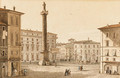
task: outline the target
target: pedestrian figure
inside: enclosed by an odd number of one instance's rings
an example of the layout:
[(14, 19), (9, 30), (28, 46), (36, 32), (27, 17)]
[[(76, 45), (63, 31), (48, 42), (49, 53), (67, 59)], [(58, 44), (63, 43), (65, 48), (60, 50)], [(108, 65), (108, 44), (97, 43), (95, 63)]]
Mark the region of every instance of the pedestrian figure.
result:
[(81, 70), (80, 67), (81, 66), (78, 66), (78, 70)]
[(82, 71), (82, 66), (80, 66), (80, 70)]
[(16, 69), (14, 71), (16, 77), (17, 73), (17, 70)]
[(65, 76), (69, 75), (68, 74), (68, 70), (66, 68), (65, 72)]
[(110, 70), (109, 73), (110, 74), (113, 72)]
[(27, 71), (28, 70), (24, 69), (24, 77), (26, 75)]
[(81, 72), (83, 70), (83, 66), (81, 66)]
[(71, 75), (71, 70), (69, 68), (68, 73), (68, 75)]

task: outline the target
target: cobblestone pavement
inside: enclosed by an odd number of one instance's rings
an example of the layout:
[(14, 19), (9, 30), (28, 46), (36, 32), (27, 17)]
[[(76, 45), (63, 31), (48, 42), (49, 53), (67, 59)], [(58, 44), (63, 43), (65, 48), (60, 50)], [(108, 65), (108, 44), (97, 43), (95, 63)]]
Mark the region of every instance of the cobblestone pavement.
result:
[[(79, 65), (77, 64), (59, 64), (59, 66), (41, 66), (33, 64), (29, 65), (22, 65), (23, 70), (24, 68), (28, 69), (28, 71), (27, 76), (12, 77), (10, 78), (120, 78), (120, 75), (111, 75), (103, 74), (99, 74), (99, 66), (98, 64), (92, 65), (83, 65), (84, 69), (83, 67), (84, 70), (83, 71), (79, 71), (78, 68)], [(71, 75), (67, 76), (64, 76), (65, 69), (70, 69), (71, 71)]]

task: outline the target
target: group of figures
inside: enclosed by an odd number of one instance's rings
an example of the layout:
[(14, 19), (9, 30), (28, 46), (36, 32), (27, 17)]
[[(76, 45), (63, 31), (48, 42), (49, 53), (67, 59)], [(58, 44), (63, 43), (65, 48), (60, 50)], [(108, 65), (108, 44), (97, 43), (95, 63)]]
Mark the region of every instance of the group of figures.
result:
[(82, 71), (83, 70), (83, 66), (79, 66), (78, 69), (78, 70)]
[(16, 76), (18, 71), (16, 71), (18, 70), (14, 68), (12, 74), (12, 76)]
[(71, 75), (71, 70), (70, 69), (66, 69), (65, 72), (65, 76)]
[[(106, 70), (106, 74), (112, 74), (112, 71), (110, 70)], [(118, 72), (116, 71), (115, 70), (113, 74), (115, 75), (118, 75)]]
[(23, 69), (22, 72), (25, 77), (27, 73), (27, 69)]
[[(14, 68), (12, 75), (13, 76), (17, 76), (17, 72), (19, 72), (15, 69)], [(27, 69), (23, 69), (22, 72), (22, 73), (25, 77), (27, 73)]]

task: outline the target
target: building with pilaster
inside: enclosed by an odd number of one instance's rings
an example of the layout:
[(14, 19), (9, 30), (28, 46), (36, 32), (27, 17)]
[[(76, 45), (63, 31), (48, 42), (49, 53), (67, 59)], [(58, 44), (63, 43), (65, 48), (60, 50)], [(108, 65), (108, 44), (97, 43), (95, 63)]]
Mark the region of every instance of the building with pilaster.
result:
[(93, 41), (88, 39), (88, 40), (79, 41), (75, 41), (74, 44), (74, 58), (76, 62), (81, 63), (87, 63), (85, 64), (89, 63), (91, 64), (94, 63), (100, 63), (100, 52), (101, 54), (100, 47), (100, 43), (98, 42)]
[(115, 74), (116, 73), (120, 74), (120, 24), (116, 24), (114, 25), (109, 25), (99, 28), (98, 28), (102, 33), (102, 37), (101, 39), (102, 43), (101, 56), (101, 60), (100, 69), (101, 73), (107, 73), (111, 72), (111, 74)]
[(21, 53), (21, 39), (20, 41), (21, 37), (20, 39), (21, 35), (20, 37), (21, 31), (21, 15), (22, 15), (24, 14), (15, 10), (15, 7), (13, 7), (13, 10), (6, 9), (6, 7), (2, 8), (0, 8), (0, 71), (1, 75), (0, 76), (4, 77), (7, 76), (12, 76), (15, 70), (17, 71), (16, 74), (16, 75), (20, 75), (21, 71), (21, 60), (20, 62), (21, 55), (20, 57)]
[[(41, 58), (42, 46), (42, 32), (40, 31), (28, 30), (22, 29), (21, 32), (21, 46), (22, 44), (21, 51), (21, 61), (23, 62), (32, 63), (35, 62), (33, 63), (37, 62), (38, 63), (39, 62)], [(56, 48), (56, 46), (57, 34), (52, 33), (48, 32), (47, 35), (48, 38), (47, 41), (48, 46), (47, 44), (48, 50), (50, 53), (52, 48)], [(51, 59), (55, 56), (52, 57), (51, 55)]]
[(57, 57), (56, 57), (58, 61), (66, 61), (67, 57), (66, 59), (66, 43), (57, 43), (56, 46), (56, 48), (60, 49), (59, 50), (57, 54)]

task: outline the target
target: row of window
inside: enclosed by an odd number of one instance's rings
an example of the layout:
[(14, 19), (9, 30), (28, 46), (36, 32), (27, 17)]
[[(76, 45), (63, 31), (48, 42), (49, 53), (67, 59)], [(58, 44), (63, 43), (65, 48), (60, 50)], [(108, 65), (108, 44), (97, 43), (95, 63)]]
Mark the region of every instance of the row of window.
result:
[(10, 18), (10, 24), (13, 25), (19, 25), (19, 21), (18, 17), (12, 16)]
[[(113, 38), (116, 38), (116, 33), (115, 32), (113, 33), (111, 33), (111, 35), (113, 34)], [(106, 37), (109, 37), (110, 36), (110, 33), (107, 32), (106, 35)]]
[[(40, 39), (36, 39), (36, 42), (40, 41), (38, 40)], [(30, 38), (33, 42), (34, 41), (33, 37), (32, 39)], [(21, 38), (21, 41), (23, 41), (23, 38)], [(28, 39), (27, 37), (27, 41), (29, 41), (29, 37)], [(51, 40), (53, 42), (55, 42), (55, 40)], [(49, 42), (50, 40), (46, 40)]]
[(15, 46), (19, 45), (19, 43), (18, 38), (19, 38), (18, 34), (13, 35), (13, 33), (11, 33), (11, 43), (12, 47), (13, 45), (17, 45)]
[[(81, 52), (87, 53), (85, 52), (91, 53), (89, 52), (93, 52), (94, 55), (96, 51), (97, 56), (98, 55), (100, 54), (99, 51), (100, 50), (91, 50), (93, 51), (89, 50), (80, 50), (81, 54), (83, 53)], [(77, 53), (77, 50), (75, 50), (75, 53)]]
[[(31, 59), (32, 60), (29, 59), (29, 55), (27, 54), (26, 56), (26, 61), (33, 61), (35, 60), (35, 56), (32, 52), (30, 57)], [(36, 54), (36, 60), (39, 60), (39, 54)], [(21, 55), (21, 61), (25, 60), (25, 59), (22, 58), (25, 56)]]
[(18, 51), (13, 52), (15, 51), (11, 51), (11, 55), (18, 55)]
[[(78, 45), (80, 46), (79, 47), (84, 48), (99, 48), (101, 46), (97, 45)], [(75, 46), (76, 49), (78, 46), (76, 45)]]
[[(30, 48), (29, 44), (26, 44), (26, 49), (28, 52)], [(33, 52), (34, 48), (34, 44), (31, 44), (31, 49)], [(36, 50), (39, 51), (39, 45), (36, 45)], [(24, 45), (22, 45), (22, 50), (23, 52)]]
[[(109, 58), (106, 58), (106, 61), (109, 61)], [(113, 61), (116, 61), (115, 57), (114, 59), (113, 57)]]
[[(33, 33), (31, 33), (27, 32), (29, 33), (22, 32), (23, 36), (24, 34), (28, 35), (32, 35), (39, 36), (39, 34)], [(57, 36), (55, 35), (54, 35), (50, 36), (52, 35), (47, 35), (47, 37), (50, 37), (55, 38)], [(41, 37), (43, 35), (41, 34), (40, 34)]]
[[(116, 56), (117, 56), (116, 52), (115, 52), (111, 55)], [(107, 51), (106, 56), (110, 56), (109, 51), (108, 53)]]

